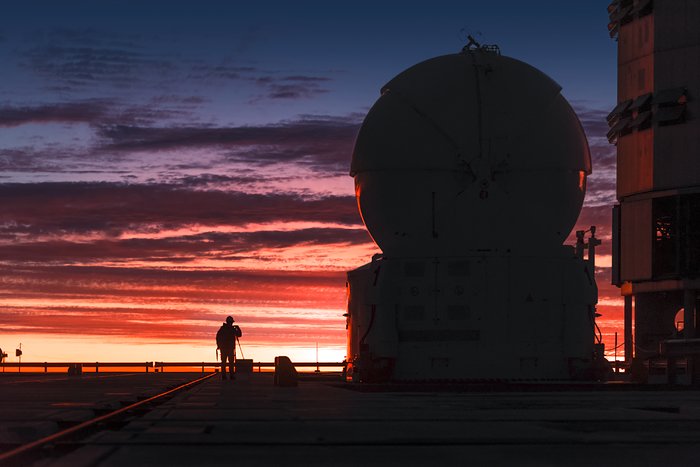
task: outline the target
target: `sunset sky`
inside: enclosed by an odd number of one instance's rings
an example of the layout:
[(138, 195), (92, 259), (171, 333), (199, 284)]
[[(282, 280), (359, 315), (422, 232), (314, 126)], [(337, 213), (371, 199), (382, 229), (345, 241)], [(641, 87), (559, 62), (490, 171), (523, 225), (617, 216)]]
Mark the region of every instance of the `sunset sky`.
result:
[(26, 361), (214, 360), (213, 334), (228, 313), (243, 327), (245, 357), (268, 361), (275, 355), (288, 355), (294, 360), (313, 360), (318, 342), (321, 360), (342, 361), (345, 353), (345, 271), (360, 266), (378, 251), (366, 231), (357, 212), (349, 166), (355, 135), (364, 116), (387, 81), (407, 67), (434, 56), (459, 52), (469, 33), (485, 43), (497, 43), (504, 54), (528, 62), (556, 80), (582, 120), (593, 154), (593, 172), (579, 228), (597, 224), (603, 241), (597, 278), (600, 289), (601, 327), (609, 344), (622, 323), (620, 293), (610, 285), (610, 208), (614, 201), (615, 153), (607, 141), (605, 117), (616, 102), (616, 43), (607, 36), (607, 0), (575, 1), (327, 2), (26, 1), (3, 7), (0, 24), (0, 346), (7, 352), (22, 341)]

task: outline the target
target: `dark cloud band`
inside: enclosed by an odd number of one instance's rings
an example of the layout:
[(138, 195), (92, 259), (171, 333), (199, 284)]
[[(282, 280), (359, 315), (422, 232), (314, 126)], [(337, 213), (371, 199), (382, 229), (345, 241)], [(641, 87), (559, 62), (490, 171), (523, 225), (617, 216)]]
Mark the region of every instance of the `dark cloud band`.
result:
[(254, 194), (232, 191), (201, 191), (185, 189), (176, 186), (159, 184), (147, 185), (134, 185), (111, 183), (41, 183), (37, 184), (0, 184), (0, 218), (3, 222), (0, 232), (16, 232), (21, 235), (48, 233), (62, 234), (96, 232), (115, 235), (124, 230), (161, 228), (172, 229), (185, 225), (223, 225), (240, 226), (253, 223), (290, 222), (321, 222), (357, 226), (360, 222), (354, 196), (332, 196), (304, 197), (293, 194)]

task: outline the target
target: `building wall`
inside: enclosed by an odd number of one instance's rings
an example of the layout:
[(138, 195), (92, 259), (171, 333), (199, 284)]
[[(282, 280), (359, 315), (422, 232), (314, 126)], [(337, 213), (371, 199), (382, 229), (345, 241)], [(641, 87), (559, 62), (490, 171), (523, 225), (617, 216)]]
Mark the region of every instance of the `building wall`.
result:
[[(622, 289), (634, 296), (634, 345), (636, 358), (643, 359), (657, 355), (661, 340), (694, 336), (694, 325), (681, 335), (676, 331), (675, 314), (684, 306), (689, 280), (700, 276), (700, 219), (700, 172), (700, 26), (700, 0), (614, 0), (609, 7), (611, 36), (618, 35), (618, 105), (609, 118), (611, 142), (617, 142), (618, 178), (617, 194), (620, 205), (615, 209), (618, 228), (613, 234), (616, 247), (613, 262), (620, 274), (613, 279), (618, 285), (628, 282)], [(631, 332), (632, 312), (631, 305), (626, 311), (626, 332)], [(638, 105), (625, 106), (626, 100), (636, 100)], [(638, 99), (651, 92), (651, 99)]]
[[(643, 95), (653, 92), (654, 86), (654, 15), (648, 15), (640, 19), (621, 26), (618, 41), (618, 101), (634, 100)], [(627, 134), (621, 135), (618, 141), (618, 183), (617, 190), (618, 198), (651, 190), (653, 186), (653, 148), (654, 136), (652, 128), (643, 130), (634, 130)], [(637, 116), (634, 112), (631, 117)]]
[(688, 90), (684, 124), (662, 126), (656, 133), (654, 144), (655, 159), (654, 170), (654, 186), (657, 190), (700, 185), (700, 118), (700, 68), (700, 0), (675, 0), (656, 3), (654, 14), (656, 25), (654, 32), (655, 51), (655, 65), (654, 69), (655, 91), (684, 87)]
[(621, 137), (618, 141), (617, 176), (617, 190), (618, 198), (652, 190), (654, 186), (654, 132), (652, 128), (634, 133), (630, 135)]
[[(658, 237), (659, 219), (654, 218), (654, 206), (665, 197), (677, 197), (679, 193), (700, 193), (700, 86), (700, 0), (667, 0), (654, 2), (652, 13), (641, 16), (635, 14), (620, 21), (618, 33), (618, 103), (630, 100), (640, 102), (640, 97), (651, 93), (651, 97), (641, 108), (634, 105), (616, 119), (628, 118), (632, 123), (617, 135), (617, 194), (620, 204), (619, 257), (615, 261), (620, 267), (620, 280), (625, 281), (641, 281), (673, 276), (666, 267), (662, 273), (654, 270), (655, 265), (665, 263), (654, 259), (655, 254), (660, 253)], [(695, 238), (697, 233), (688, 230), (692, 225), (686, 221), (683, 226), (674, 226), (666, 232), (675, 239), (679, 234), (687, 237), (678, 239), (678, 247), (671, 253), (682, 256), (686, 254), (687, 238)], [(672, 102), (661, 99), (668, 91), (685, 89), (685, 94)], [(671, 108), (680, 111), (681, 118), (672, 121), (662, 120), (660, 116)], [(638, 125), (638, 115), (648, 111), (650, 116), (644, 125)], [(675, 275), (680, 276), (688, 273), (688, 268), (677, 267)], [(641, 2), (625, 2), (636, 6)]]
[(652, 278), (652, 258), (651, 205), (651, 199), (626, 203), (621, 212), (621, 219), (624, 230), (621, 255), (622, 259), (621, 268), (621, 276), (626, 280), (643, 280)]
[(654, 15), (649, 15), (621, 26), (618, 41), (618, 100), (622, 101), (635, 98), (643, 94), (653, 91), (654, 65)]
[(641, 358), (650, 357), (658, 354), (659, 342), (665, 339), (678, 338), (674, 319), (677, 313), (682, 307), (682, 292), (647, 293), (637, 294), (635, 298), (636, 323), (635, 336), (636, 355)]

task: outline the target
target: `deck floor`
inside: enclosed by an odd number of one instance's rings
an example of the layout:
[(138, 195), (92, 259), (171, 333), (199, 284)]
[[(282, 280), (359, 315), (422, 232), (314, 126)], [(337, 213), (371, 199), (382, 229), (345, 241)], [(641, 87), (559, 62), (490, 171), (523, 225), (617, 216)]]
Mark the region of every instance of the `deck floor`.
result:
[[(118, 429), (97, 432), (84, 439), (80, 447), (59, 458), (42, 459), (34, 465), (69, 466), (182, 465), (633, 465), (697, 465), (700, 442), (700, 391), (679, 390), (547, 391), (511, 392), (368, 392), (351, 390), (320, 381), (302, 382), (295, 388), (273, 387), (270, 374), (255, 374), (248, 381), (223, 381), (213, 378), (169, 400), (140, 417), (134, 417)], [(37, 388), (54, 386), (73, 395), (54, 391), (53, 401), (96, 403), (101, 397), (83, 398), (92, 381), (74, 379), (67, 385), (62, 381), (0, 385), (0, 391)], [(144, 392), (150, 378), (151, 390), (169, 378), (172, 384), (180, 375), (141, 375), (129, 389), (122, 387), (131, 377), (114, 378), (102, 388), (102, 404), (114, 394)], [(0, 401), (0, 421), (6, 424), (18, 418), (17, 404)], [(55, 412), (45, 406), (27, 412), (35, 424)], [(26, 400), (21, 410), (27, 410), (30, 405)], [(73, 410), (88, 410), (87, 405)]]

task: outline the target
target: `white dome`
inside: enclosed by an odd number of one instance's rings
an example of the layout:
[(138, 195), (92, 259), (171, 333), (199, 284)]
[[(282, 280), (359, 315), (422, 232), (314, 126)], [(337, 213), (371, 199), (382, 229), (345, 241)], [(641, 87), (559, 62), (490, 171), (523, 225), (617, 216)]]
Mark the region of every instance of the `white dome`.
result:
[(351, 170), (354, 177), (359, 208), (366, 226), (379, 247), (389, 256), (431, 256), (460, 255), (480, 249), (521, 250), (526, 247), (558, 247), (568, 236), (580, 212), (585, 192), (585, 178), (591, 170), (589, 149), (583, 130), (572, 108), (560, 94), (560, 87), (540, 71), (520, 61), (478, 49), (427, 60), (404, 71), (388, 83), (365, 119), (356, 141)]

